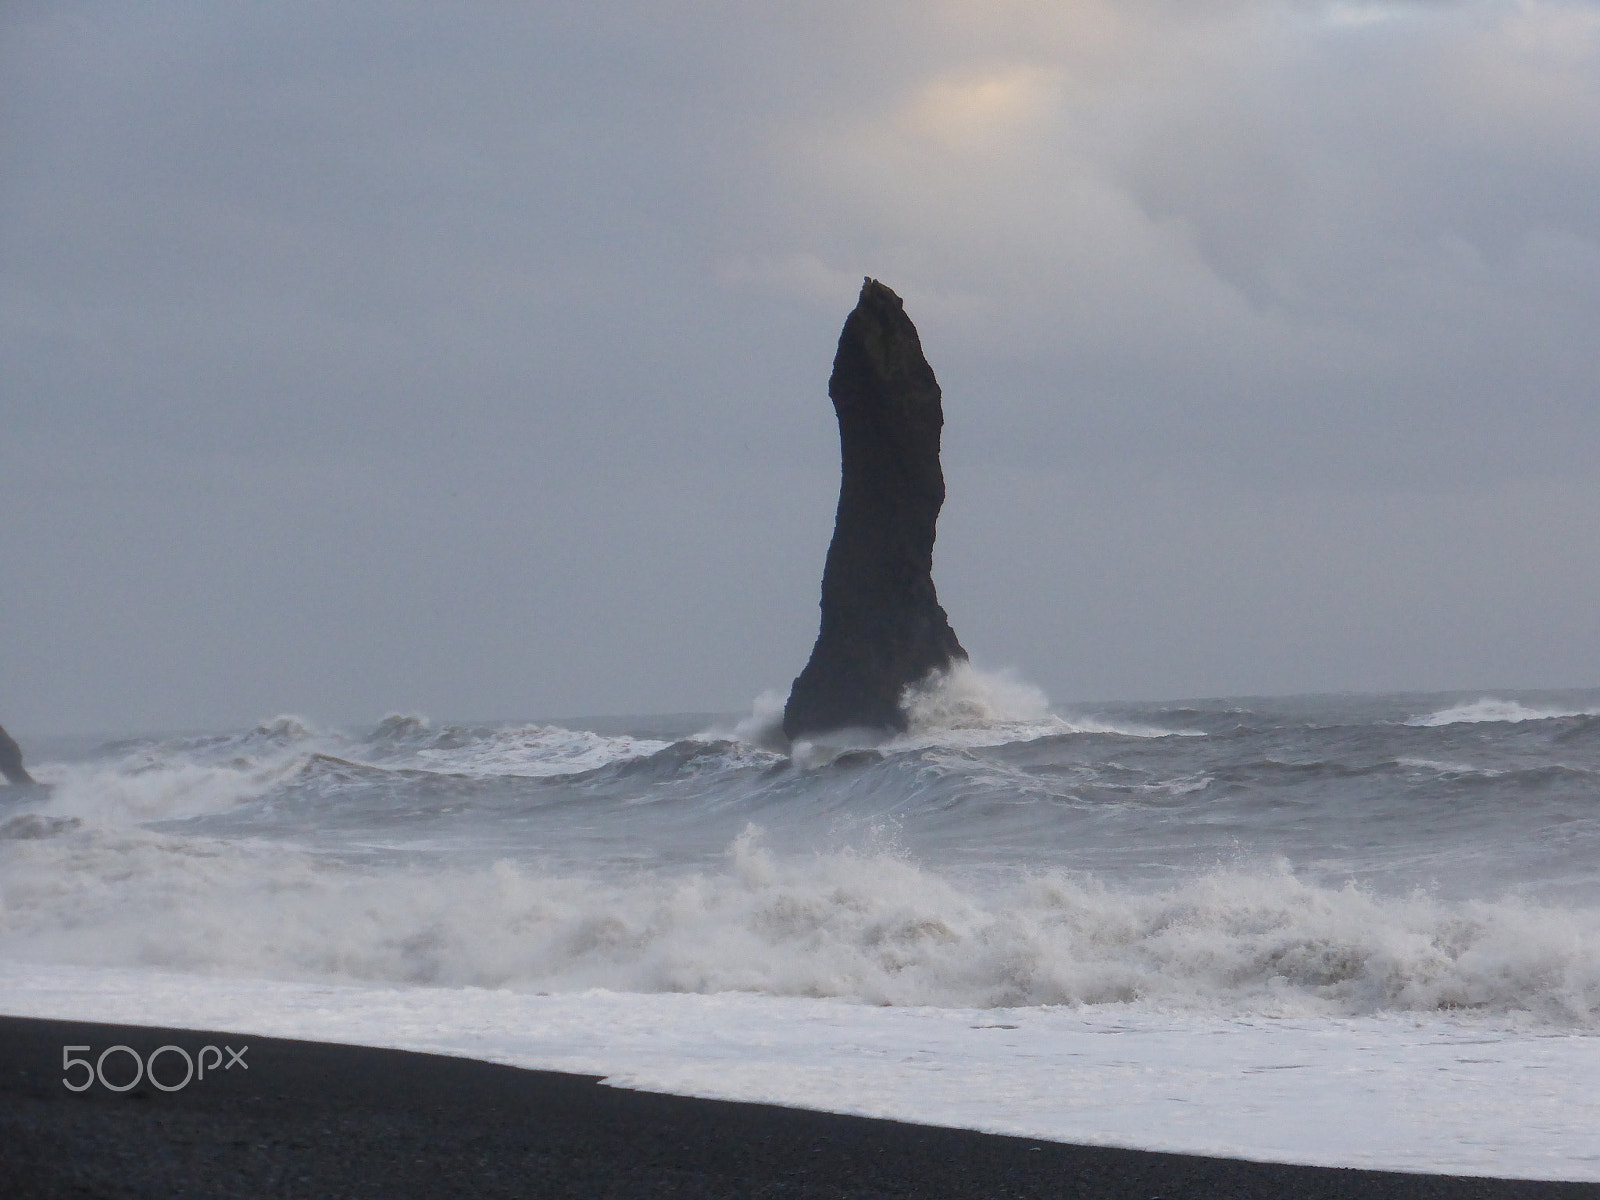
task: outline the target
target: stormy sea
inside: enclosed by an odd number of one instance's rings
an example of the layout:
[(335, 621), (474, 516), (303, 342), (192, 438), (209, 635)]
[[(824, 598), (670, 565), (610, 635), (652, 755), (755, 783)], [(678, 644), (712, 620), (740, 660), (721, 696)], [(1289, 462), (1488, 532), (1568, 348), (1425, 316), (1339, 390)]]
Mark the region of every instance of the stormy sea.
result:
[(1544, 1179), (1600, 1180), (1600, 690), (1247, 698), (1053, 707), (1025, 681), (964, 666), (913, 700), (909, 732), (882, 746), (798, 744), (791, 755), (767, 748), (781, 695), (741, 717), (698, 714), (467, 725), (397, 713), (358, 729), (280, 715), (247, 730), (29, 742), (29, 769), (45, 788), (0, 788), (0, 1012), (392, 1046), (607, 1077), (612, 1085), (886, 1117), (1049, 1139), (1291, 1162)]

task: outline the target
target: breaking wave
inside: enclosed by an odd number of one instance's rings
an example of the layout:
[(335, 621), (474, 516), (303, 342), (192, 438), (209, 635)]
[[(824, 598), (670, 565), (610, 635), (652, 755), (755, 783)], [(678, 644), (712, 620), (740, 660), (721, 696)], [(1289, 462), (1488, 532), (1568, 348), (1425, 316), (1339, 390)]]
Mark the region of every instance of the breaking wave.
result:
[(371, 776), (380, 771), (416, 771), (472, 778), (546, 778), (587, 773), (615, 763), (651, 757), (671, 746), (667, 741), (534, 724), (504, 727), (434, 726), (423, 716), (391, 713), (366, 737), (319, 730), (300, 717), (279, 716), (243, 733), (126, 741), (110, 745), (108, 756), (84, 762), (39, 764), (36, 775), (51, 788), (43, 811), (55, 816), (133, 822), (182, 819), (229, 811), (293, 782), (329, 772), (330, 764)]
[(1501, 722), (1512, 723), (1600, 715), (1600, 709), (1591, 708), (1575, 709), (1555, 709), (1530, 707), (1514, 700), (1485, 697), (1475, 701), (1454, 706), (1409, 720), (1406, 724), (1415, 727), (1437, 727), (1451, 724)]
[(589, 771), (618, 761), (647, 756), (666, 748), (670, 742), (627, 736), (609, 736), (551, 725), (530, 725), (478, 730), (452, 725), (436, 731), (423, 717), (390, 715), (367, 742), (370, 758), (388, 764), (481, 777), (492, 776), (543, 777)]
[(6, 843), (0, 886), (0, 954), (21, 959), (300, 979), (565, 991), (597, 987), (640, 992), (726, 992), (841, 998), (876, 1004), (972, 1007), (1110, 1003), (1279, 1015), (1343, 1015), (1452, 1009), (1523, 1013), (1571, 1027), (1600, 1028), (1600, 911), (1563, 909), (1510, 900), (1447, 903), (1421, 891), (1398, 897), (1308, 883), (1283, 866), (1215, 868), (1168, 888), (1140, 893), (1061, 873), (1034, 873), (990, 891), (890, 853), (774, 854), (751, 829), (731, 846), (722, 869), (605, 880), (502, 862), (477, 868), (355, 873), (312, 856), (245, 844), (73, 829), (51, 838)]
[(774, 689), (758, 695), (749, 714), (730, 726), (716, 725), (697, 735), (702, 738), (730, 738), (769, 749), (792, 749), (797, 764), (813, 768), (835, 762), (840, 754), (869, 747), (891, 752), (934, 748), (982, 748), (1080, 733), (1102, 733), (1138, 737), (1190, 736), (1194, 731), (1159, 728), (1134, 722), (1112, 722), (1088, 716), (1064, 716), (1053, 712), (1046, 693), (1010, 669), (990, 670), (962, 660), (905, 689), (901, 702), (909, 723), (905, 732), (885, 742), (862, 731), (846, 730), (797, 742), (792, 748), (785, 746), (781, 728), (786, 695)]
[(910, 723), (907, 733), (889, 744), (895, 749), (912, 749), (930, 746), (971, 747), (992, 746), (1078, 733), (1103, 733), (1134, 737), (1192, 736), (1192, 731), (1166, 729), (1124, 721), (1115, 723), (1082, 715), (1067, 717), (1053, 713), (1046, 693), (1011, 670), (986, 670), (963, 660), (906, 691), (903, 702)]

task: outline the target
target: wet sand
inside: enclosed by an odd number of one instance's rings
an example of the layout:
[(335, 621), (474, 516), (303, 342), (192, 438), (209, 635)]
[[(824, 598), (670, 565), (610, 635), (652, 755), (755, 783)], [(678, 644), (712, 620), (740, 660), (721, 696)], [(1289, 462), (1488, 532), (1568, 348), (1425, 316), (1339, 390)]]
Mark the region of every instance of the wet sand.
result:
[[(524, 1070), (451, 1057), (238, 1035), (0, 1017), (0, 1190), (8, 1197), (437, 1197), (951, 1198), (1093, 1197), (1097, 1200), (1335, 1200), (1600, 1199), (1600, 1184), (1515, 1181), (1292, 1166), (1063, 1144), (760, 1105), (692, 1099), (604, 1087), (593, 1077)], [(92, 1067), (63, 1068), (63, 1046), (89, 1046), (71, 1055), (93, 1061), (115, 1044), (129, 1047), (143, 1059), (162, 1046), (179, 1046), (156, 1057), (154, 1085), (147, 1075), (123, 1093), (111, 1092), (97, 1079), (80, 1094), (63, 1085), (90, 1079)], [(133, 1083), (134, 1056), (115, 1050), (102, 1062), (105, 1083)], [(207, 1045), (205, 1078), (185, 1073)]]

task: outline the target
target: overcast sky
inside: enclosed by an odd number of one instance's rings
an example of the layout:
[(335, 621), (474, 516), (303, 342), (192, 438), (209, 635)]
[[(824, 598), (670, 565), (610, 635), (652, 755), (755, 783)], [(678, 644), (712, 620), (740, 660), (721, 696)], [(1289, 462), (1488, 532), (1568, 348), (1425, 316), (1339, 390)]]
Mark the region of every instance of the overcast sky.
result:
[(746, 708), (759, 691), (786, 688), (808, 655), (837, 489), (837, 434), (825, 387), (840, 326), (866, 273), (901, 292), (945, 391), (947, 498), (934, 575), (955, 629), (980, 664), (1015, 668), (1057, 700), (1600, 685), (1600, 3), (1547, 0), (1329, 4), (1318, 0), (829, 0), (581, 3), (7, 2), (0, 24), (0, 720), (19, 734), (240, 726), (288, 710), (325, 723), (374, 722), (392, 709), (463, 719)]

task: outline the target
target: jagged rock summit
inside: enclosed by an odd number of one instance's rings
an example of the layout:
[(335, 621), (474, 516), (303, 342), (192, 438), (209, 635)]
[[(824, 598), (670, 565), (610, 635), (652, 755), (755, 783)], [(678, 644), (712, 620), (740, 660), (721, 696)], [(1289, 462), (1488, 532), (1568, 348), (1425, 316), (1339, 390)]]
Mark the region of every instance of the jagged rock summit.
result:
[(820, 631), (808, 664), (794, 682), (781, 725), (789, 740), (846, 728), (897, 733), (908, 727), (902, 700), (907, 688), (967, 657), (939, 604), (931, 574), (937, 518), (946, 494), (939, 455), (943, 420), (940, 389), (899, 295), (869, 276), (842, 331), (828, 387), (840, 428), (842, 471), (836, 522), (822, 581)]

